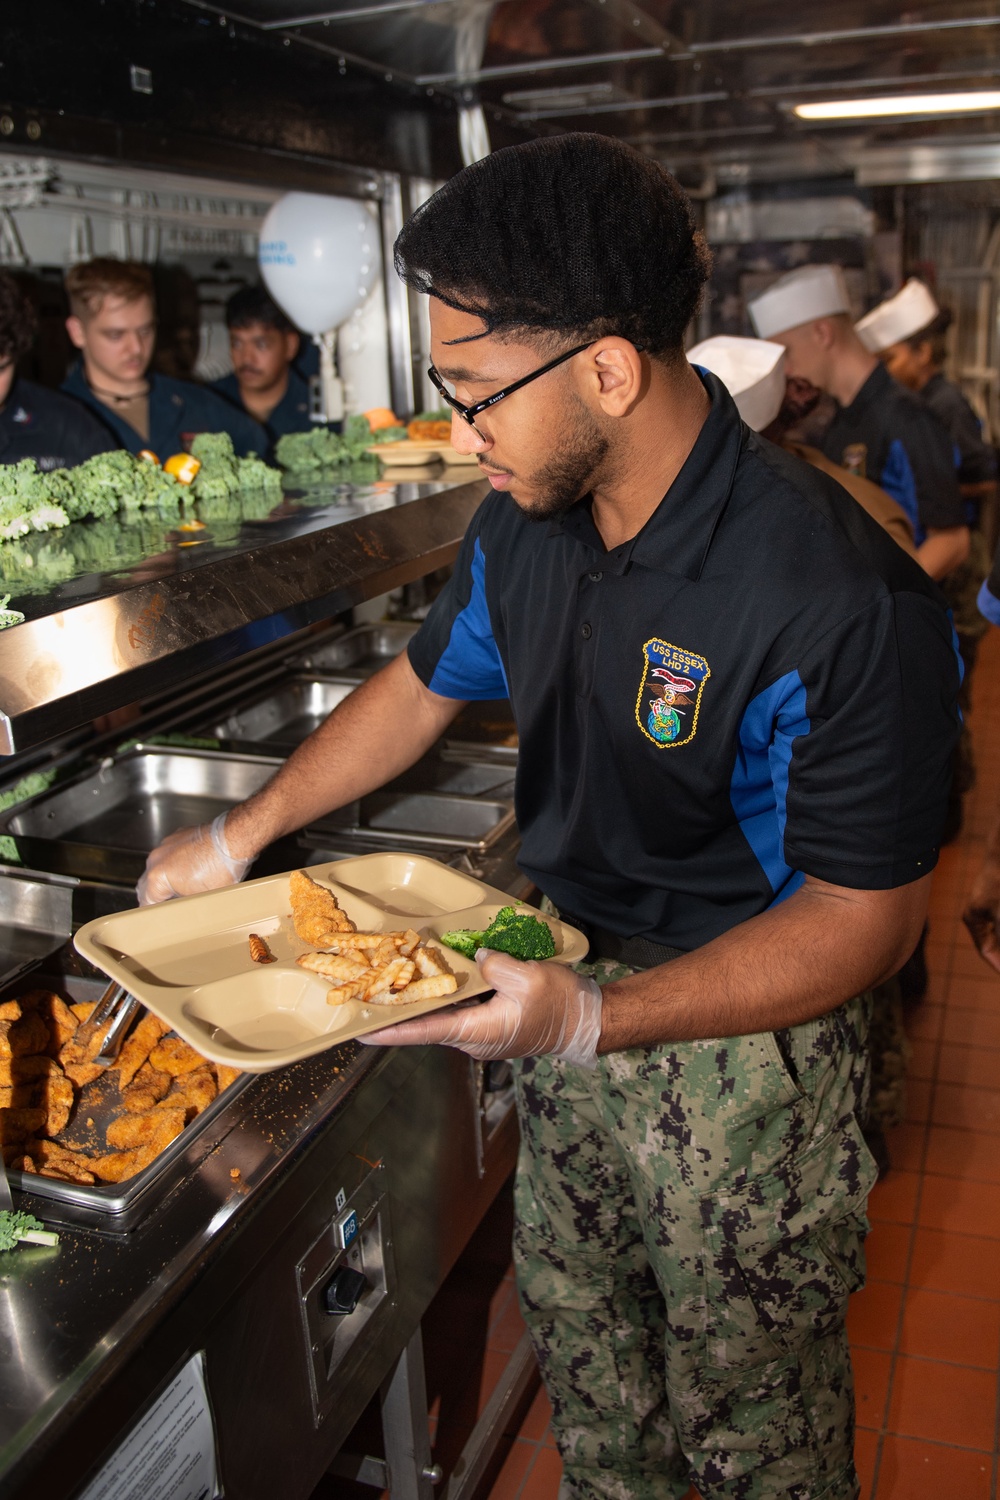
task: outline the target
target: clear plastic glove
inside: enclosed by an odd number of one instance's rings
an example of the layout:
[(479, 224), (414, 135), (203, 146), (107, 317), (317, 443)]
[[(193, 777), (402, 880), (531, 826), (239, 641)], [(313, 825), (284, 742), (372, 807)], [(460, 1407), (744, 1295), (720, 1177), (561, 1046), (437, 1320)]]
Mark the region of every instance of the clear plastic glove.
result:
[(482, 1061), (549, 1054), (580, 1066), (595, 1068), (602, 1021), (602, 990), (594, 980), (577, 975), (570, 967), (548, 961), (521, 961), (507, 955), (480, 948), (475, 958), (485, 981), (497, 991), (485, 1004), (434, 1013), (374, 1032), (358, 1039), (366, 1045), (413, 1045), (440, 1044), (453, 1046)]
[(139, 906), (155, 904), (174, 897), (189, 895), (224, 887), (242, 881), (253, 860), (234, 858), (226, 844), (224, 828), (227, 814), (221, 813), (209, 824), (181, 829), (168, 836), (148, 856), (145, 870), (136, 887)]

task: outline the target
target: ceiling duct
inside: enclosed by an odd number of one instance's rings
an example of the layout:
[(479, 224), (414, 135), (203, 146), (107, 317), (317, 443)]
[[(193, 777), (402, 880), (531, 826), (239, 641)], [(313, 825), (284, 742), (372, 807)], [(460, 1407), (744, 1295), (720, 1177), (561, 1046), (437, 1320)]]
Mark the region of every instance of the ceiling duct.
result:
[(995, 138), (987, 141), (967, 142), (928, 142), (880, 147), (868, 147), (859, 152), (856, 162), (856, 180), (859, 186), (874, 186), (957, 181), (1000, 179), (1000, 139)]
[(503, 103), (520, 111), (537, 111), (558, 109), (563, 113), (572, 113), (591, 109), (598, 105), (619, 102), (636, 103), (621, 85), (609, 82), (515, 91), (503, 94)]

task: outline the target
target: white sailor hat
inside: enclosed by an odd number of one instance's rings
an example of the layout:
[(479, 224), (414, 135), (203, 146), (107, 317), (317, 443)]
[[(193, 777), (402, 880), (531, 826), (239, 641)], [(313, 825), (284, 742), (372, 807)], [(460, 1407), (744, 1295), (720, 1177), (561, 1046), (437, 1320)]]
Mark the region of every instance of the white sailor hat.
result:
[(809, 265), (787, 273), (747, 306), (758, 337), (767, 339), (815, 319), (851, 311), (850, 300), (843, 272), (838, 265)]
[(858, 336), (869, 351), (878, 354), (893, 345), (912, 337), (928, 326), (938, 315), (940, 309), (933, 295), (923, 282), (911, 277), (898, 293), (880, 304), (860, 320), (855, 326)]
[(764, 340), (729, 336), (716, 336), (700, 343), (689, 351), (687, 357), (692, 364), (702, 366), (717, 376), (731, 394), (743, 421), (755, 431), (760, 432), (770, 425), (778, 415), (784, 399), (786, 387), (784, 364), (786, 350), (781, 345)]

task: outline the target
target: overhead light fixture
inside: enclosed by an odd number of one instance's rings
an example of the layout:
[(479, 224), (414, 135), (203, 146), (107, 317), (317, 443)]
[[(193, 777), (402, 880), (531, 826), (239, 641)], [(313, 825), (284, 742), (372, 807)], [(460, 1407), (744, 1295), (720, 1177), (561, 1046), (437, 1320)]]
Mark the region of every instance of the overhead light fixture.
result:
[(793, 114), (804, 120), (827, 120), (901, 116), (956, 114), (967, 112), (982, 112), (1000, 108), (1000, 91), (973, 91), (933, 94), (894, 95), (883, 97), (823, 101), (797, 104), (793, 108)]

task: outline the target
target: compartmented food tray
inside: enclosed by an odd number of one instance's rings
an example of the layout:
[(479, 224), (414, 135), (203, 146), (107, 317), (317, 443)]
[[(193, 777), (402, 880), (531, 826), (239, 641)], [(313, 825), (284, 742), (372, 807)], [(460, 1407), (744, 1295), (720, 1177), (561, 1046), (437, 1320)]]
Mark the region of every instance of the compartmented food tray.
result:
[(32, 868), (131, 885), (141, 876), (148, 853), (170, 833), (182, 827), (204, 823), (256, 792), (274, 774), (278, 761), (258, 756), (224, 756), (211, 752), (138, 746), (116, 760), (51, 788), (0, 817), (0, 830), (14, 837), (22, 861)]
[(355, 680), (365, 679), (400, 655), (420, 626), (412, 622), (380, 622), (357, 627), (333, 640), (312, 646), (288, 658), (288, 666), (299, 672), (317, 671)]
[(297, 676), (276, 687), (271, 688), (224, 718), (216, 717), (194, 727), (190, 732), (194, 736), (204, 735), (218, 740), (223, 746), (241, 751), (259, 749), (263, 753), (287, 755), (314, 731), (357, 685), (356, 681), (317, 680), (306, 676)]
[[(314, 950), (296, 935), (290, 917), (289, 874), (267, 877), (236, 887), (101, 918), (80, 929), (74, 941), (81, 955), (123, 985), (202, 1054), (245, 1071), (262, 1072), (285, 1065), (372, 1031), (480, 995), (487, 989), (474, 962), (438, 944), (441, 932), (457, 928), (484, 929), (500, 907), (511, 903), (505, 893), (421, 855), (384, 851), (309, 869), (309, 875), (327, 886), (359, 930), (387, 932), (412, 928), (435, 949), (459, 982), (456, 991), (446, 996), (410, 1003), (326, 1003), (332, 981), (296, 965), (296, 957)], [(584, 957), (588, 946), (580, 931), (546, 916), (555, 940), (557, 961), (574, 962)], [(249, 934), (263, 937), (276, 961), (260, 966), (250, 956)]]
[(300, 837), (308, 848), (327, 842), (332, 837), (353, 837), (368, 843), (401, 843), (449, 850), (461, 849), (478, 853), (485, 853), (513, 826), (515, 819), (514, 805), (510, 799), (386, 788), (365, 796), (308, 826)]

